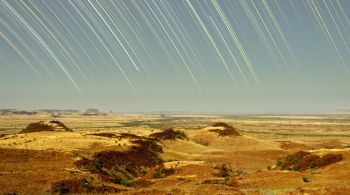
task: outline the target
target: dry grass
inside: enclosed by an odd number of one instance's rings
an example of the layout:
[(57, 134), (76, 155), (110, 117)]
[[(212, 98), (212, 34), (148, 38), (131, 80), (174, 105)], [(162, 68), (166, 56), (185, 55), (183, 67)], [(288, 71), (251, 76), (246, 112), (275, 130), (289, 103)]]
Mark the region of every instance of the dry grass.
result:
[[(74, 184), (80, 192), (85, 190), (84, 185), (79, 187), (81, 178), (87, 178), (93, 187), (88, 189), (98, 193), (107, 192), (114, 189), (120, 189), (127, 194), (164, 194), (168, 193), (179, 194), (289, 194), (307, 193), (314, 194), (318, 192), (342, 194), (349, 191), (350, 165), (350, 135), (347, 131), (350, 127), (350, 116), (343, 116), (257, 116), (252, 117), (244, 116), (209, 116), (167, 115), (166, 117), (157, 115), (128, 115), (94, 116), (90, 117), (74, 115), (64, 115), (57, 119), (73, 130), (73, 132), (41, 132), (16, 134), (30, 123), (40, 121), (52, 120), (51, 116), (42, 114), (38, 115), (26, 115), (0, 116), (0, 134), (7, 134), (0, 136), (0, 181), (0, 193), (38, 193), (49, 192), (54, 183), (61, 186)], [(165, 151), (158, 156), (165, 162), (161, 167), (148, 167), (146, 175), (138, 174), (133, 175), (135, 186), (130, 187), (120, 186), (107, 181), (103, 181), (96, 173), (87, 172), (73, 165), (76, 160), (84, 158), (91, 160), (98, 154), (102, 157), (124, 154), (137, 149), (138, 143), (134, 140), (147, 139), (151, 136), (157, 135), (159, 139), (152, 139)], [(270, 170), (266, 168), (274, 164), (279, 160), (299, 150), (304, 150), (321, 158), (327, 154), (342, 154), (343, 160), (314, 170), (310, 168), (302, 173), (293, 171)], [(221, 125), (214, 127), (210, 125), (218, 122), (222, 122), (233, 126), (241, 136), (222, 136), (219, 133), (226, 128)], [(219, 177), (217, 167), (221, 164), (225, 164), (231, 168), (232, 172), (228, 178)], [(188, 138), (173, 132), (164, 134), (161, 129), (171, 127), (177, 130), (181, 130)], [(140, 160), (137, 153), (133, 153), (132, 158), (127, 155), (128, 162)], [(159, 171), (161, 178), (154, 178), (154, 173)], [(170, 174), (162, 169), (173, 169)], [(303, 182), (304, 176), (310, 182)], [(107, 155), (104, 151), (111, 151)], [(94, 191), (97, 187), (101, 191)], [(137, 169), (141, 174), (141, 169)]]

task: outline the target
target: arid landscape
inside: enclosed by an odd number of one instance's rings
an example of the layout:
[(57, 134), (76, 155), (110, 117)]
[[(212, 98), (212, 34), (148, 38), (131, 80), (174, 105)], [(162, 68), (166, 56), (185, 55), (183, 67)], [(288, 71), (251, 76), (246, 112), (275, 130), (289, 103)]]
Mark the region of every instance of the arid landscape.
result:
[(243, 194), (252, 195), (350, 195), (350, 0), (118, 0), (0, 0), (0, 195), (74, 194), (205, 195)]
[(5, 113), (0, 116), (0, 192), (6, 194), (83, 193), (162, 194), (347, 194), (350, 190), (350, 115), (344, 114), (312, 115), (272, 115), (266, 116), (241, 115), (237, 116), (186, 114), (101, 114), (89, 116), (76, 112), (70, 113), (62, 113), (58, 116), (45, 111), (31, 113)]

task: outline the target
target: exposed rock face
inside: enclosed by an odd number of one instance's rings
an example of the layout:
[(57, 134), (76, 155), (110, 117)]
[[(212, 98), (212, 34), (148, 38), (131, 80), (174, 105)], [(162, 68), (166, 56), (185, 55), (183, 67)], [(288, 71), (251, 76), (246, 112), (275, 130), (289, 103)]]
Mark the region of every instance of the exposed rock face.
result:
[(234, 127), (222, 122), (218, 122), (216, 123), (215, 123), (211, 126), (216, 127), (223, 128), (223, 130), (221, 129), (212, 129), (208, 131), (219, 133), (218, 134), (221, 136), (240, 136), (239, 132), (238, 134), (236, 127), (235, 129)]
[(40, 121), (35, 123), (31, 123), (23, 130), (19, 133), (28, 133), (46, 131), (59, 131), (64, 132), (68, 131), (71, 132), (72, 130), (64, 125), (62, 122), (53, 120), (48, 120), (50, 121)]
[(91, 159), (83, 158), (75, 162), (75, 165), (80, 168), (90, 171), (92, 173), (98, 174), (103, 181), (110, 182), (118, 184), (127, 185), (127, 186), (131, 185), (134, 179), (143, 175), (148, 168), (154, 167), (161, 164), (163, 161), (159, 154), (163, 152), (163, 148), (159, 145), (152, 139), (140, 139), (136, 140), (132, 140), (131, 143), (135, 144), (129, 150), (123, 151), (106, 150), (98, 152), (93, 155)]
[(84, 178), (80, 179), (76, 178), (78, 179), (69, 179), (63, 180), (56, 182), (51, 185), (51, 191), (52, 193), (65, 194), (75, 193), (79, 194), (84, 193), (82, 194), (89, 193), (97, 194), (114, 193), (119, 193), (126, 190), (116, 188), (111, 186), (102, 185), (98, 186), (94, 186), (91, 182)]
[(334, 163), (341, 161), (343, 158), (342, 154), (328, 154), (321, 156), (312, 154), (309, 152), (303, 151), (299, 151), (295, 153), (290, 155), (289, 155), (283, 160), (278, 161), (277, 167), (279, 167), (283, 170), (300, 171), (305, 171), (309, 169), (314, 169), (327, 166)]
[(187, 135), (183, 132), (179, 131), (176, 131), (171, 128), (167, 129), (166, 129), (161, 132), (157, 132), (157, 133), (150, 134), (150, 137), (160, 141), (161, 140), (168, 140), (183, 139), (187, 139)]

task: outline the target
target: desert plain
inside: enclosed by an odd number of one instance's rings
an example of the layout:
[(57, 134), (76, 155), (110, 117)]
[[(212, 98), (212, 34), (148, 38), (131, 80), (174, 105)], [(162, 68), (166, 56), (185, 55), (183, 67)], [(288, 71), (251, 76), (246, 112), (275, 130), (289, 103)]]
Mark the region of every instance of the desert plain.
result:
[[(4, 194), (61, 194), (68, 193), (99, 194), (103, 193), (118, 194), (346, 194), (350, 193), (350, 114), (270, 115), (215, 115), (193, 114), (109, 114), (93, 116), (85, 116), (75, 113), (56, 116), (43, 112), (29, 115), (15, 114), (0, 115), (0, 192)], [(24, 132), (28, 125), (41, 121), (58, 121), (66, 126), (71, 131), (46, 131)]]

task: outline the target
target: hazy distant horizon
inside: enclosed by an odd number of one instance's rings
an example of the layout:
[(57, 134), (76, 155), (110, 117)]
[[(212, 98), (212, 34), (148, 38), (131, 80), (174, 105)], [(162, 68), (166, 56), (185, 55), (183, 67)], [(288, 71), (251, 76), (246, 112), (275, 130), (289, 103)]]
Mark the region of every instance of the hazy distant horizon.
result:
[(350, 114), (350, 109), (338, 109), (326, 111), (317, 111), (319, 112), (312, 111), (290, 112), (260, 112), (256, 111), (246, 112), (241, 112), (219, 111), (193, 111), (171, 110), (146, 110), (142, 111), (132, 110), (127, 111), (119, 110), (109, 110), (101, 109), (93, 107), (78, 109), (70, 108), (63, 109), (53, 108), (35, 108), (31, 109), (19, 108), (0, 108), (0, 113), (2, 109), (3, 110), (7, 110), (30, 111), (44, 111), (48, 110), (67, 111), (71, 110), (72, 111), (77, 111), (81, 113), (85, 112), (89, 109), (97, 109), (103, 113), (107, 113), (111, 112), (115, 114), (166, 114), (164, 115), (170, 114), (179, 115), (183, 114), (188, 115), (194, 115), (198, 114), (209, 115), (238, 115), (236, 116), (243, 115), (321, 115), (326, 114), (324, 115), (331, 114)]

